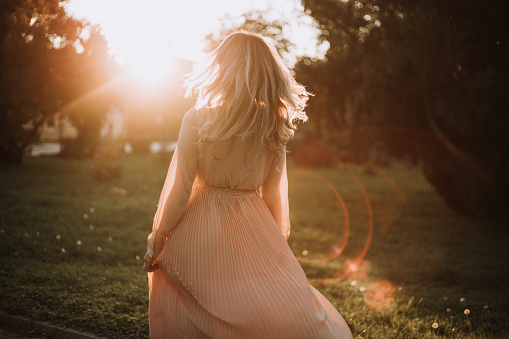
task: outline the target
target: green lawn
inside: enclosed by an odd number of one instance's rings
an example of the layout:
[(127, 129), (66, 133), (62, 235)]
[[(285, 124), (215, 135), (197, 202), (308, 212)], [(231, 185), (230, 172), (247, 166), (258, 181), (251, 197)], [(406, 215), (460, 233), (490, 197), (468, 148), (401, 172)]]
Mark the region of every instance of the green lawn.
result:
[[(509, 245), (507, 232), (485, 220), (458, 217), (446, 208), (441, 199), (416, 168), (398, 163), (369, 176), (362, 167), (346, 166), (324, 169), (289, 167), (292, 232), (289, 242), (310, 280), (339, 310), (352, 329), (355, 338), (509, 338)], [(142, 260), (153, 215), (169, 161), (168, 157), (157, 155), (128, 155), (123, 160), (123, 176), (110, 182), (96, 182), (89, 175), (90, 161), (56, 158), (27, 158), (21, 167), (0, 167), (0, 285), (0, 309), (6, 312), (97, 333), (114, 338), (148, 338), (148, 295), (146, 274), (142, 269)]]

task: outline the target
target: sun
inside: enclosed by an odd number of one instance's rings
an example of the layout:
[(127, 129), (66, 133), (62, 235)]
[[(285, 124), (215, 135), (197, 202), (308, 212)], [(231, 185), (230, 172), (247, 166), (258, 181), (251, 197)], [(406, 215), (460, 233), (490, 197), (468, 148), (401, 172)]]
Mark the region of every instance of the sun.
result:
[(155, 82), (165, 78), (170, 75), (174, 69), (175, 61), (171, 48), (171, 44), (169, 41), (165, 42), (158, 39), (146, 38), (138, 42), (131, 48), (125, 48), (129, 51), (125, 55), (125, 66), (129, 73), (139, 80), (146, 82)]

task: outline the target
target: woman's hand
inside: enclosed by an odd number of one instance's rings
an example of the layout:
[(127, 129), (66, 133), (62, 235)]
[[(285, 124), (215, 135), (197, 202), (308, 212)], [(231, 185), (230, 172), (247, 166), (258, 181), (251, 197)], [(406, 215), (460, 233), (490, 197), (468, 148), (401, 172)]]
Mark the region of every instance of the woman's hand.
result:
[(148, 272), (153, 272), (160, 268), (158, 264), (154, 264), (154, 258), (150, 257), (147, 252), (144, 258), (144, 270)]

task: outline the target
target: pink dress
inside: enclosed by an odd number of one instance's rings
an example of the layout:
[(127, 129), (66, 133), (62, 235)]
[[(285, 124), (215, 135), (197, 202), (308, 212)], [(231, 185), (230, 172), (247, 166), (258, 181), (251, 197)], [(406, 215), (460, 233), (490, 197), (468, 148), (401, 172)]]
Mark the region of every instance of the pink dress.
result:
[(236, 137), (229, 142), (215, 142), (201, 147), (197, 146), (197, 130), (202, 112), (193, 109), (185, 115), (179, 137), (178, 145), (170, 166), (154, 220), (153, 230), (148, 239), (148, 255), (157, 254), (158, 270), (148, 274), (149, 286), (149, 321), (151, 338), (352, 338), (350, 330), (341, 316), (328, 300), (309, 284), (303, 271), (286, 241), (290, 231), (286, 162), (286, 156), (278, 157), (264, 146), (258, 151), (249, 140)]

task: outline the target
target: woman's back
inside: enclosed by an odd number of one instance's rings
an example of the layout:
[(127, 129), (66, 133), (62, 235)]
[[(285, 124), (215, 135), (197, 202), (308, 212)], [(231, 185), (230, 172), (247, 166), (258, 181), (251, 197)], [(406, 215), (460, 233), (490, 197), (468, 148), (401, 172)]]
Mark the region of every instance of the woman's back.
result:
[(243, 138), (238, 136), (234, 136), (227, 140), (222, 140), (216, 141), (204, 146), (199, 152), (197, 168), (197, 180), (209, 186), (220, 188), (243, 190), (253, 190), (257, 189), (261, 186), (268, 174), (276, 159), (276, 154), (265, 145), (257, 145), (255, 140), (250, 137)]

